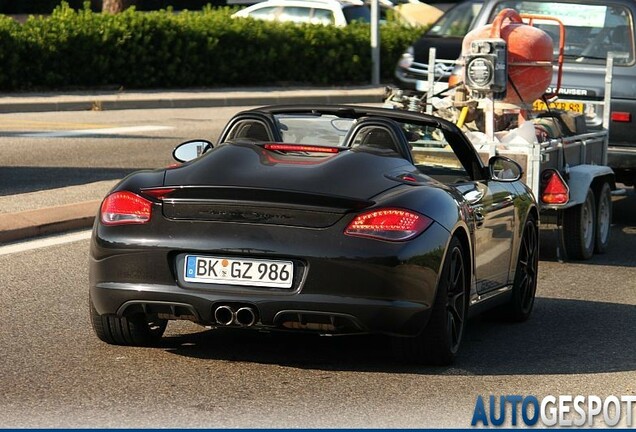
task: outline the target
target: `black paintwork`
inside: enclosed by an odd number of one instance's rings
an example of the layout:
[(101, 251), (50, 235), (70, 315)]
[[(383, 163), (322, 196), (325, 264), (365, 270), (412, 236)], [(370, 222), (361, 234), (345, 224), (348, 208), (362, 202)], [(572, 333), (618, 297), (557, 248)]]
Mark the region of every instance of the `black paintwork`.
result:
[[(452, 237), (461, 239), (470, 273), (470, 296), (474, 304), (491, 294), (511, 285), (524, 223), (530, 213), (536, 215), (536, 205), (530, 192), (520, 181), (504, 182), (491, 180), (476, 151), (454, 124), (423, 114), (366, 107), (318, 106), (272, 106), (241, 113), (228, 123), (230, 127), (238, 118), (256, 118), (268, 123), (270, 137), (282, 139), (273, 117), (282, 113), (338, 114), (358, 121), (337, 153), (325, 156), (286, 154), (265, 149), (263, 142), (245, 141), (226, 143), (227, 127), (217, 145), (198, 158), (175, 168), (139, 172), (126, 177), (113, 191), (127, 190), (144, 196), (144, 190), (164, 187), (175, 190), (163, 200), (153, 198), (153, 213), (149, 224), (106, 226), (97, 217), (91, 242), (90, 295), (97, 314), (130, 315), (143, 312), (173, 319), (188, 319), (206, 325), (218, 325), (212, 313), (218, 305), (249, 306), (258, 312), (254, 328), (280, 330), (297, 321), (306, 329), (326, 331), (315, 325), (328, 323), (330, 333), (367, 332), (414, 336), (423, 331), (435, 299), (441, 265)], [(296, 274), (291, 289), (193, 283), (184, 281), (184, 261), (187, 254), (284, 260), (292, 260)], [(398, 126), (405, 122), (430, 126), (440, 130), (470, 177), (447, 185), (417, 169), (405, 134)], [(385, 207), (407, 209), (424, 215), (434, 221), (422, 234), (408, 241), (392, 242), (344, 235), (344, 230), (357, 214), (366, 210)], [(385, 125), (400, 141), (394, 153), (349, 146), (361, 125)]]

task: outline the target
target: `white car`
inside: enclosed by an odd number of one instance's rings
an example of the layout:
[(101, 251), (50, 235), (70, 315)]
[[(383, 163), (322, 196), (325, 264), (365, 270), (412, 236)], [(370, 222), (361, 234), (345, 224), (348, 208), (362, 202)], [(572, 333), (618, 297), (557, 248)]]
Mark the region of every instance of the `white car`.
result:
[(342, 27), (355, 20), (370, 22), (370, 10), (361, 0), (346, 0), (341, 1), (333, 0), (269, 0), (253, 5), (239, 11), (232, 16), (237, 17), (249, 17), (271, 21), (333, 25)]

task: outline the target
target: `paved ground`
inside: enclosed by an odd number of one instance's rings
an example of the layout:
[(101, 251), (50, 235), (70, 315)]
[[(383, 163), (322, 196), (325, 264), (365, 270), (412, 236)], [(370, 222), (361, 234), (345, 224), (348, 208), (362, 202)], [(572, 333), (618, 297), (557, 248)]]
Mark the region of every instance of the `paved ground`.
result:
[[(298, 88), (282, 90), (278, 88), (172, 91), (108, 92), (46, 93), (0, 95), (0, 113), (63, 111), (142, 109), (239, 106), (296, 103), (376, 103), (382, 101), (383, 87), (350, 87), (346, 88)], [(91, 226), (101, 199), (117, 181), (102, 181), (52, 190), (5, 196), (0, 196), (0, 244), (18, 241), (26, 238)]]

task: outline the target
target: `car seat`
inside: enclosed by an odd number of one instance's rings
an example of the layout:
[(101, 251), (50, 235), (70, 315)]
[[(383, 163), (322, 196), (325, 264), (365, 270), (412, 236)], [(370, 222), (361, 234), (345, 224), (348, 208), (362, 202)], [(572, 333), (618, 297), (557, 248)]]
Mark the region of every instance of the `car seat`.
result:
[(272, 140), (266, 128), (262, 123), (255, 121), (251, 122), (247, 122), (240, 126), (240, 127), (236, 134), (233, 138), (239, 139), (244, 138), (262, 141), (270, 141)]
[(389, 150), (396, 153), (399, 153), (396, 143), (393, 137), (388, 130), (380, 127), (372, 127), (365, 131), (364, 130), (364, 135), (361, 140), (360, 145), (374, 148), (378, 149)]

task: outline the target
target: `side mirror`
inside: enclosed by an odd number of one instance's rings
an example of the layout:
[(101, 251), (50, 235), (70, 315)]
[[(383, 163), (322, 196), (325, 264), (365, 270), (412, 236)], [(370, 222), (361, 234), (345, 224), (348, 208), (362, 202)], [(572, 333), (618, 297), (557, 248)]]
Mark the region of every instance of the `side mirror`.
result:
[(175, 160), (179, 162), (187, 162), (196, 159), (204, 153), (211, 149), (213, 145), (210, 141), (204, 140), (191, 140), (180, 144), (173, 150), (172, 155)]
[(523, 172), (522, 167), (516, 162), (508, 157), (500, 156), (494, 156), (490, 158), (488, 165), (490, 179), (497, 181), (508, 182), (512, 182), (521, 179)]

